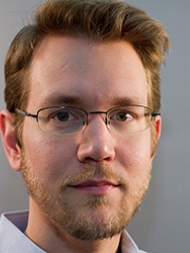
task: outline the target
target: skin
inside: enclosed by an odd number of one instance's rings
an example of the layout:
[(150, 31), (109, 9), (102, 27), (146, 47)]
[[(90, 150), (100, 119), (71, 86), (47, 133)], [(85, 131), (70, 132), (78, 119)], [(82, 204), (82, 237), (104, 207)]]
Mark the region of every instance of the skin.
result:
[[(6, 110), (2, 110), (0, 117), (1, 129), (5, 150), (11, 166), (16, 171), (23, 171), (23, 175), (30, 194), (29, 222), (25, 234), (43, 249), (50, 253), (69, 252), (90, 252), (108, 252), (117, 252), (120, 239), (121, 231), (107, 239), (97, 240), (81, 240), (70, 234), (63, 227), (64, 221), (63, 206), (59, 205), (64, 200), (72, 213), (73, 217), (91, 222), (91, 226), (96, 226), (104, 222), (108, 224), (113, 217), (120, 217), (123, 213), (123, 228), (127, 225), (140, 203), (147, 189), (150, 178), (152, 160), (151, 153), (151, 132), (150, 128), (138, 133), (127, 135), (111, 132), (104, 123), (104, 114), (96, 114), (90, 115), (87, 127), (81, 132), (71, 135), (61, 137), (46, 134), (39, 129), (36, 120), (25, 116), (23, 131), (23, 150), (19, 148), (14, 137), (13, 116)], [(147, 105), (147, 84), (145, 72), (141, 61), (137, 54), (130, 44), (124, 41), (96, 43), (86, 39), (57, 36), (50, 36), (45, 38), (35, 51), (30, 68), (30, 74), (31, 86), (28, 104), (26, 111), (35, 114), (40, 108), (53, 105), (70, 105), (89, 111), (105, 111), (115, 106), (123, 104), (136, 104)], [(86, 180), (101, 182), (105, 180), (111, 182), (111, 186), (106, 185), (102, 186), (74, 187), (86, 182)], [(158, 115), (155, 119), (156, 138), (159, 139), (161, 128), (161, 119)], [(70, 185), (66, 185), (62, 193), (60, 187), (68, 178), (72, 178)], [(118, 184), (121, 178), (123, 184)]]

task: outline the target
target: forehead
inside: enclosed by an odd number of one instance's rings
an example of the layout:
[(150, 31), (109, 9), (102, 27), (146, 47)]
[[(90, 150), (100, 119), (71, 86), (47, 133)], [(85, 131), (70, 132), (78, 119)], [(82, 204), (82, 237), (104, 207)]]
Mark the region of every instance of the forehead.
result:
[(87, 39), (58, 36), (47, 36), (40, 44), (35, 51), (30, 68), (30, 93), (28, 106), (41, 107), (64, 103), (86, 106), (98, 107), (110, 106), (113, 104), (117, 104), (121, 101), (128, 103), (147, 104), (147, 84), (145, 71), (141, 61), (138, 55), (131, 45), (127, 41), (101, 42), (94, 42)]

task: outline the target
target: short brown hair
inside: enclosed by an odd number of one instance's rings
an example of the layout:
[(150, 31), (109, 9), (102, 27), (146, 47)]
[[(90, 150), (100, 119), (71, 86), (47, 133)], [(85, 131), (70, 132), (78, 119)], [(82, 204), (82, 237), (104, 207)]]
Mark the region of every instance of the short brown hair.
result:
[[(159, 111), (160, 107), (160, 67), (164, 60), (164, 56), (169, 47), (169, 40), (167, 34), (160, 23), (154, 20), (143, 11), (121, 0), (48, 0), (36, 10), (33, 23), (25, 27), (17, 34), (12, 43), (6, 57), (5, 66), (5, 78), (6, 82), (5, 95), (5, 100), (9, 111), (14, 113), (16, 108), (25, 110), (27, 105), (30, 86), (28, 76), (30, 64), (34, 51), (39, 42), (49, 34), (61, 34), (76, 37), (82, 36), (98, 42), (105, 41), (127, 40), (130, 43), (139, 55), (146, 71), (148, 83), (148, 104), (153, 111)], [(22, 116), (16, 114), (15, 122), (17, 141), (21, 141), (21, 132)]]

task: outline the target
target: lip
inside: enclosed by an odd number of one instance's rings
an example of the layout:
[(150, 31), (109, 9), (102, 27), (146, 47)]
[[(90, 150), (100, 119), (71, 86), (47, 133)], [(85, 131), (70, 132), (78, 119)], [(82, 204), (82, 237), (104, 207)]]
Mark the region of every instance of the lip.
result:
[(86, 194), (93, 195), (105, 195), (109, 193), (111, 191), (119, 187), (120, 186), (112, 182), (104, 180), (100, 181), (91, 180), (87, 180), (87, 181), (80, 183), (76, 185), (69, 185), (76, 190), (80, 191)]

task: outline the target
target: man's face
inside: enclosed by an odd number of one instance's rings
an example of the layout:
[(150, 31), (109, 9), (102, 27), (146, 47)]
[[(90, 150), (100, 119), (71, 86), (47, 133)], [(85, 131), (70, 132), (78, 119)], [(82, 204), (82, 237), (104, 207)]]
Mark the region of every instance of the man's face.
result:
[[(128, 134), (117, 133), (108, 128), (105, 123), (103, 114), (91, 114), (88, 118), (88, 124), (85, 129), (80, 132), (65, 136), (58, 136), (45, 133), (39, 129), (36, 120), (30, 117), (25, 118), (23, 130), (23, 146), (21, 164), (25, 181), (33, 202), (44, 214), (45, 219), (57, 228), (61, 229), (78, 238), (86, 240), (90, 240), (107, 238), (119, 233), (129, 222), (133, 214), (140, 204), (149, 184), (152, 158), (151, 157), (151, 139), (150, 128), (138, 133)], [(112, 107), (131, 103), (136, 104), (147, 105), (147, 83), (144, 68), (137, 54), (130, 44), (123, 41), (104, 43), (94, 43), (88, 40), (57, 36), (45, 38), (35, 51), (30, 70), (30, 96), (26, 110), (34, 115), (40, 108), (57, 105), (67, 105), (77, 107), (87, 111), (106, 111)]]

